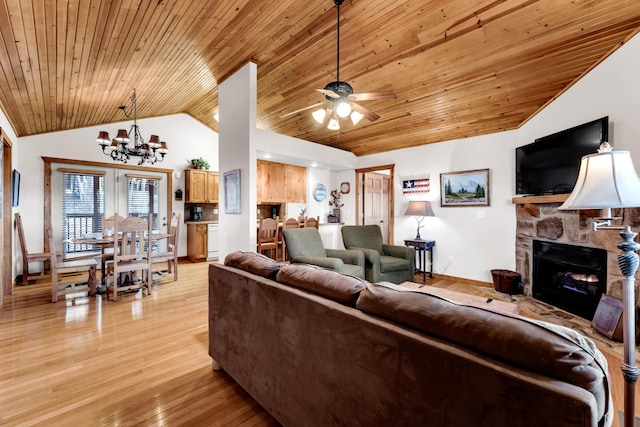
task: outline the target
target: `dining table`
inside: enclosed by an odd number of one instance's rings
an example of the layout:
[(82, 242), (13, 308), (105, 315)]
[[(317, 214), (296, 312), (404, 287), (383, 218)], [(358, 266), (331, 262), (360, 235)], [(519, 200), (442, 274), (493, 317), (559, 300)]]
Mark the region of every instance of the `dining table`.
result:
[[(96, 255), (96, 259), (98, 257), (102, 258), (104, 253), (104, 249), (110, 246), (113, 246), (115, 241), (114, 236), (105, 236), (100, 233), (96, 233), (92, 236), (87, 235), (77, 238), (71, 238), (64, 240), (65, 243), (89, 245), (99, 246), (101, 247), (101, 251), (100, 255)], [(152, 232), (152, 240), (156, 241), (172, 237), (172, 234), (164, 233), (158, 233)], [(104, 286), (105, 268), (105, 263), (101, 262), (101, 268), (100, 287)]]

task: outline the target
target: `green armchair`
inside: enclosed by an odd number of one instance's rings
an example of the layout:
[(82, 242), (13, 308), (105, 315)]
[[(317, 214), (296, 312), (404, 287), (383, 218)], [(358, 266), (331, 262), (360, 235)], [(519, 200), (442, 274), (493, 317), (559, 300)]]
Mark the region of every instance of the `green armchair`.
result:
[(415, 269), (415, 251), (412, 247), (384, 244), (381, 230), (378, 225), (363, 225), (359, 226), (342, 226), (341, 231), (345, 248), (353, 250), (359, 250), (363, 252), (365, 257), (365, 279), (372, 283), (386, 281), (397, 284), (407, 281), (414, 281)]
[(302, 263), (311, 264), (326, 268), (341, 273), (350, 275), (364, 279), (365, 275), (365, 265), (364, 254), (360, 251), (349, 250), (327, 249), (324, 248), (321, 237), (317, 228), (302, 228), (298, 229), (289, 229), (283, 230), (283, 235), (285, 242), (285, 246), (291, 263)]

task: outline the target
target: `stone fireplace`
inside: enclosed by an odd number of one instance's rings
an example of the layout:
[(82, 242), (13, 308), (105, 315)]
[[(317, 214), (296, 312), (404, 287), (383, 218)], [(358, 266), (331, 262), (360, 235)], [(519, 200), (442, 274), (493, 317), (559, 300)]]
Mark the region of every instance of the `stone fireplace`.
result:
[[(601, 230), (596, 232), (592, 230), (592, 219), (600, 215), (600, 211), (558, 211), (558, 208), (568, 195), (552, 195), (554, 196), (524, 197), (513, 197), (513, 202), (516, 206), (517, 225), (516, 232), (516, 270), (522, 275), (524, 283), (523, 294), (539, 299), (538, 290), (533, 288), (537, 285), (533, 282), (534, 264), (534, 241), (550, 242), (602, 249), (606, 251), (605, 279), (601, 291), (617, 298), (622, 298), (622, 284), (623, 278), (617, 264), (617, 256), (620, 252), (616, 245), (622, 240), (617, 230)], [(630, 225), (633, 230), (637, 232), (640, 225), (640, 208), (631, 209), (613, 209), (613, 215), (623, 217), (622, 221), (616, 221), (613, 225)], [(549, 303), (567, 311), (571, 310), (549, 301)], [(636, 282), (636, 302), (638, 295), (638, 282)]]

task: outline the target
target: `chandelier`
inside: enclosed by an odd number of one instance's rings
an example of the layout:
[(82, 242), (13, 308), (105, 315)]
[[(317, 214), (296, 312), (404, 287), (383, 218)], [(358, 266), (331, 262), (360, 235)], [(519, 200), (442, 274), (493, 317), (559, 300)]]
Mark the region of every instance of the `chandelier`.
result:
[[(134, 121), (128, 133), (125, 129), (119, 129), (116, 137), (111, 141), (108, 132), (104, 131), (100, 131), (96, 140), (101, 147), (104, 154), (110, 156), (112, 160), (126, 163), (132, 156), (139, 157), (138, 165), (142, 165), (146, 162), (150, 164), (163, 161), (165, 156), (169, 152), (166, 142), (161, 142), (157, 135), (151, 135), (148, 142), (145, 142), (141, 135), (139, 126), (137, 124), (136, 91), (135, 88), (130, 99), (132, 104), (133, 116)], [(130, 117), (132, 113), (127, 113), (126, 106), (119, 106), (126, 118)]]

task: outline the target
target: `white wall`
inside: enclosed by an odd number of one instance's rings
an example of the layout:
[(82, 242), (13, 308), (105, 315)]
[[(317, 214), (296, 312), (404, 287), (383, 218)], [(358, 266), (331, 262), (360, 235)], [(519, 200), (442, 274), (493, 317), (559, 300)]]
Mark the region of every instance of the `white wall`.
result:
[[(106, 130), (113, 138), (119, 128), (129, 129), (132, 121), (123, 122), (20, 138), (17, 143), (19, 155), (15, 168), (21, 172), (21, 184), (20, 205), (15, 211), (20, 212), (25, 226), (25, 235), (29, 252), (41, 252), (43, 248), (44, 206), (44, 174), (42, 157), (51, 157), (113, 163), (109, 157), (103, 154), (96, 140), (99, 130)], [(185, 191), (183, 170), (188, 168), (187, 159), (202, 157), (209, 162), (211, 170), (218, 170), (218, 134), (188, 115), (177, 115), (137, 120), (143, 137), (147, 140), (152, 133), (160, 136), (161, 140), (166, 141), (170, 151), (163, 162), (157, 163), (150, 168), (174, 169), (172, 190), (170, 189), (173, 201), (173, 211), (183, 214), (184, 201), (176, 201), (172, 195), (178, 187)], [(179, 255), (186, 256), (186, 226), (181, 220)], [(14, 254), (20, 254), (19, 242), (16, 241)], [(14, 256), (14, 264), (20, 263), (19, 257)], [(136, 161), (132, 159), (129, 163), (135, 165)]]
[[(494, 268), (515, 269), (515, 208), (510, 199), (515, 195), (515, 147), (533, 142), (537, 138), (608, 115), (610, 122), (609, 136), (613, 147), (630, 151), (637, 169), (640, 163), (640, 80), (637, 75), (640, 64), (640, 34), (623, 46), (518, 130), (394, 151), (358, 158), (358, 168), (392, 163), (396, 165), (395, 193), (396, 205), (395, 240), (400, 244), (404, 238), (415, 237), (416, 223), (414, 219), (402, 216), (409, 199), (402, 196), (402, 179), (430, 177), (431, 190), (427, 199), (432, 201), (437, 218), (426, 218), (421, 233), (423, 238), (437, 241), (434, 253), (436, 271), (448, 275), (482, 281), (491, 282), (490, 270)], [(439, 173), (481, 168), (491, 168), (491, 206), (485, 208), (463, 207), (439, 207)], [(449, 257), (453, 257), (453, 265), (448, 263)]]
[(536, 138), (546, 135), (605, 116), (609, 116), (609, 141), (614, 149), (630, 151), (636, 168), (640, 167), (640, 88), (638, 73), (640, 66), (640, 33), (626, 43), (557, 99), (524, 125), (518, 132), (518, 146), (531, 142)]
[[(415, 218), (403, 215), (410, 199), (402, 194), (402, 181), (407, 179), (430, 178), (430, 191), (426, 197), (413, 199), (430, 200), (436, 217), (426, 217), (422, 224), (426, 226), (419, 231), (424, 240), (435, 240), (434, 269), (437, 273), (491, 282), (490, 268), (513, 269), (515, 264), (514, 248), (515, 236), (515, 211), (511, 202), (514, 172), (513, 159), (513, 149), (517, 140), (516, 131), (511, 131), (393, 151), (359, 158), (358, 167), (362, 168), (386, 164), (395, 164), (394, 191), (396, 218), (394, 232), (395, 244), (403, 244), (403, 239), (415, 238), (417, 225)], [(490, 168), (490, 207), (440, 207), (440, 173), (478, 169)], [(453, 264), (448, 264), (449, 257), (453, 257)]]

